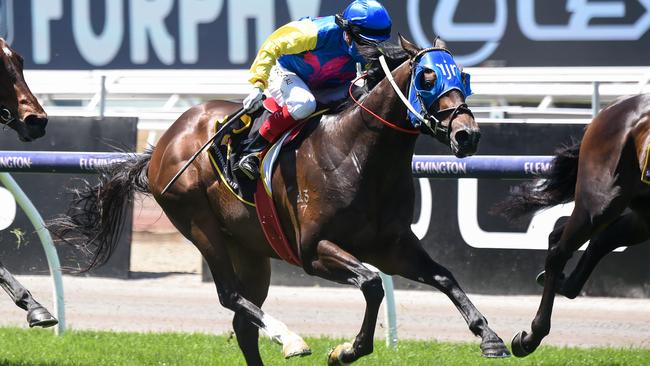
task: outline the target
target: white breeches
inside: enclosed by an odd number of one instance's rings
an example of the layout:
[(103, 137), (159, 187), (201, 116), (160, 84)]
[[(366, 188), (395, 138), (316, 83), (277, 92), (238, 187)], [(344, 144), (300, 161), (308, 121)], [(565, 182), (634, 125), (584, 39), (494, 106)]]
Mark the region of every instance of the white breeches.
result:
[(346, 85), (336, 88), (330, 88), (312, 92), (305, 82), (296, 74), (284, 68), (277, 63), (272, 69), (270, 73), (267, 92), (273, 97), (280, 106), (286, 105), (289, 113), (295, 120), (301, 120), (306, 118), (316, 111), (317, 101), (325, 104), (334, 101), (344, 99), (347, 92), (348, 86)]

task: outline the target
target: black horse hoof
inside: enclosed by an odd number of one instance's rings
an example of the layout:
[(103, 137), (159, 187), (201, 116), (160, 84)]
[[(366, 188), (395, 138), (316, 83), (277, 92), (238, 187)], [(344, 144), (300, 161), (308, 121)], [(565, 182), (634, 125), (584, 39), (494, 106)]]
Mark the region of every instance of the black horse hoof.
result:
[(53, 316), (52, 316), (48, 310), (43, 307), (38, 307), (29, 311), (27, 315), (27, 319), (30, 328), (38, 326), (39, 327), (47, 328), (58, 324), (58, 320)]
[(505, 358), (510, 357), (510, 353), (505, 345), (502, 340), (498, 339), (499, 340), (488, 341), (481, 343), (481, 347), (482, 355), (487, 358)]
[(528, 333), (524, 331), (521, 331), (514, 336), (511, 342), (511, 346), (512, 352), (515, 356), (520, 358), (525, 357), (532, 353), (535, 350), (527, 350), (523, 343), (523, 339)]

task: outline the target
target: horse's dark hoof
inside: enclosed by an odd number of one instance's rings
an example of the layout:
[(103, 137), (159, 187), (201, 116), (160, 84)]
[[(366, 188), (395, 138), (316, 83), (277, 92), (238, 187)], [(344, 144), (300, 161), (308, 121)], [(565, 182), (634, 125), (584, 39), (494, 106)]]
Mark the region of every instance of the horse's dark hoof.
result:
[(53, 316), (52, 316), (48, 310), (43, 307), (37, 307), (29, 311), (27, 315), (27, 319), (30, 328), (35, 327), (41, 327), (45, 328), (53, 326), (58, 324), (58, 320)]
[(511, 342), (511, 346), (512, 352), (515, 356), (520, 358), (525, 357), (532, 353), (535, 350), (527, 350), (523, 343), (523, 338), (527, 335), (527, 331), (521, 331), (514, 336)]
[(510, 353), (505, 345), (501, 339), (496, 340), (488, 341), (481, 343), (481, 347), (482, 355), (487, 358), (505, 358), (510, 357)]

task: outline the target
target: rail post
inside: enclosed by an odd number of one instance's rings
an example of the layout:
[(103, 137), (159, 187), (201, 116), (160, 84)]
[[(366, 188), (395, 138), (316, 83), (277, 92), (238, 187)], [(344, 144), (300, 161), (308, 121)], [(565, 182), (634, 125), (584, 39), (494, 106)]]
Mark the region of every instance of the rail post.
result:
[(49, 268), (53, 281), (53, 299), (55, 315), (59, 322), (54, 329), (56, 335), (62, 335), (65, 330), (65, 308), (63, 286), (60, 262), (51, 237), (41, 216), (31, 201), (9, 173), (0, 173), (0, 182), (13, 194), (16, 201), (25, 213), (36, 231), (43, 246), (46, 256)]

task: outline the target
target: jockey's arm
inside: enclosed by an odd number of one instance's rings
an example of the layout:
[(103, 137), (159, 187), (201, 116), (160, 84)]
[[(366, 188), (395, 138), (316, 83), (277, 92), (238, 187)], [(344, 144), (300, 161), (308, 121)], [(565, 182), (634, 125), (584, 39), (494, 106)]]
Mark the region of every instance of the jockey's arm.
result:
[(318, 39), (318, 30), (316, 26), (312, 21), (306, 19), (291, 22), (279, 28), (271, 34), (261, 47), (250, 69), (250, 75), (249, 82), (262, 90), (266, 89), (271, 68), (276, 64), (277, 59), (284, 55), (292, 54), (296, 54), (312, 50), (316, 48)]

